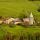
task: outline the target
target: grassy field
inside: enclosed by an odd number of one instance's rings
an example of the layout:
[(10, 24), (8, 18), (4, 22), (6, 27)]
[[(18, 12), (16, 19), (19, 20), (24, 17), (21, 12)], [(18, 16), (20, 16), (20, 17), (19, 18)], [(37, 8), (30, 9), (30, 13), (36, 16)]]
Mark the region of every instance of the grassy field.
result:
[[(32, 12), (34, 16), (36, 16), (40, 21), (40, 12), (37, 11), (38, 8), (40, 4), (40, 1), (33, 1), (35, 2), (24, 0), (26, 1), (22, 0), (0, 0), (0, 16), (6, 17), (9, 16), (10, 18), (10, 16), (14, 17), (18, 17), (20, 14), (20, 12), (21, 14), (24, 9), (26, 13), (27, 11), (27, 14)], [(32, 28), (32, 25), (31, 27), (30, 25), (31, 28), (25, 28), (25, 25), (24, 27), (22, 26), (16, 26), (10, 27), (7, 25), (0, 25), (0, 40), (2, 40), (3, 36), (3, 34), (4, 36), (6, 32), (14, 33), (12, 34), (15, 35), (21, 35), (21, 32), (23, 35), (23, 32), (26, 36), (28, 34), (26, 33), (31, 33), (40, 32), (40, 28)]]
[(30, 12), (31, 14), (31, 11), (36, 19), (37, 17), (37, 20), (40, 20), (40, 12), (37, 11), (40, 6), (40, 1), (32, 1), (34, 2), (30, 1), (29, 1), (24, 0), (26, 1), (22, 0), (17, 1), (19, 0), (13, 1), (7, 1), (3, 0), (5, 1), (0, 1), (0, 16), (7, 17), (7, 16), (10, 17), (10, 16), (15, 17), (19, 17), (20, 14), (21, 16), (21, 12), (22, 14), (24, 9), (25, 12), (23, 13), (27, 13), (24, 15), (28, 14), (28, 17)]
[[(26, 38), (29, 34), (35, 36), (35, 33), (40, 33), (40, 28), (34, 28), (31, 26), (28, 28), (24, 26), (25, 27), (16, 25), (12, 27), (10, 27), (7, 25), (0, 25), (0, 40), (5, 40), (3, 39), (4, 37), (7, 33), (8, 32), (12, 34), (13, 36), (14, 34), (16, 38), (18, 38), (21, 36), (26, 36)], [(18, 39), (14, 39), (16, 40)]]
[[(27, 12), (28, 11), (29, 12), (33, 12), (33, 14), (39, 16), (40, 15), (38, 11), (37, 13), (37, 10), (39, 6), (40, 2), (33, 2), (25, 1), (27, 2), (22, 1), (24, 2), (0, 2), (0, 15), (2, 16), (9, 16), (18, 17), (19, 14), (22, 13), (23, 9), (24, 10)], [(26, 8), (26, 9), (25, 10), (25, 8)], [(4, 15), (2, 15), (2, 14), (3, 14)]]

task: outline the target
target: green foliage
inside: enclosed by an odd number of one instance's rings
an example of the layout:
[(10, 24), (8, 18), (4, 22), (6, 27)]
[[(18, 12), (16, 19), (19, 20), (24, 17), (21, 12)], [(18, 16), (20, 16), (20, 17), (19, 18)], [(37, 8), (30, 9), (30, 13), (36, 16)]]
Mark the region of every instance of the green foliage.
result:
[(40, 12), (40, 5), (39, 8), (38, 7), (37, 11)]
[[(0, 16), (6, 17), (4, 16), (9, 17), (9, 16), (16, 17), (23, 18), (27, 16), (28, 18), (28, 13), (32, 12), (33, 12), (34, 17), (35, 17), (37, 23), (39, 21), (40, 23), (40, 12), (36, 12), (38, 7), (37, 4), (40, 4), (40, 2), (30, 2), (26, 0), (0, 0)], [(12, 28), (7, 25), (0, 25), (0, 40), (6, 39), (4, 38), (6, 34), (7, 36), (8, 34), (8, 33), (5, 32), (9, 32), (9, 34), (10, 34), (9, 37), (11, 35), (10, 32), (11, 34), (12, 32), (12, 36), (14, 39), (12, 40), (16, 39), (14, 40), (18, 40), (22, 38), (23, 36), (24, 40), (26, 40), (26, 38), (24, 38), (30, 36), (30, 34), (32, 38), (33, 36), (35, 40), (35, 35), (32, 33), (40, 32), (40, 28), (33, 28), (31, 27), (33, 26), (30, 26), (31, 28), (27, 28), (26, 29), (24, 25), (24, 27), (20, 26), (16, 26), (18, 25), (14, 26), (12, 24), (13, 27)], [(32, 27), (38, 27), (40, 26), (34, 26)], [(27, 10), (28, 12), (27, 14), (26, 12)], [(26, 7), (26, 11), (25, 9)], [(25, 11), (22, 11), (23, 10)], [(33, 35), (31, 35), (31, 34), (32, 34)], [(10, 25), (10, 26), (11, 26), (11, 25)]]
[[(0, 37), (1, 40), (8, 38), (9, 37), (12, 37), (13, 40), (15, 39), (16, 40), (20, 40), (21, 39), (25, 40), (30, 36), (34, 38), (36, 38), (33, 36), (36, 36), (35, 33), (39, 34), (38, 33), (40, 34), (40, 30), (39, 32), (40, 28), (32, 28), (32, 25), (31, 28), (25, 28), (21, 26), (18, 26), (10, 28), (9, 26), (5, 25), (1, 25), (0, 31), (0, 35), (1, 39)], [(9, 35), (10, 36), (8, 36), (8, 35)], [(5, 38), (5, 37), (6, 37), (7, 38)]]
[(25, 9), (19, 14), (18, 18), (19, 17), (21, 19), (26, 18), (28, 16)]

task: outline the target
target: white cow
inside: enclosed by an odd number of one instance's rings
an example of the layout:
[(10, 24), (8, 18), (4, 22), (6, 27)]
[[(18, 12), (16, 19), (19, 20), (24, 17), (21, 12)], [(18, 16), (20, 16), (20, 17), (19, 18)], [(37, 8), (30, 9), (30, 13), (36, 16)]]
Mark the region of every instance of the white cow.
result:
[(29, 25), (29, 20), (30, 22), (29, 18), (23, 18), (23, 25)]
[(4, 23), (2, 22), (4, 21), (0, 20), (0, 24)]
[(14, 21), (14, 23), (15, 25), (20, 24), (21, 24), (21, 20), (18, 18), (17, 17)]
[(25, 22), (29, 22), (29, 18), (23, 18), (24, 23)]
[(8, 24), (15, 20), (14, 18), (10, 18), (5, 21), (3, 22), (6, 24)]

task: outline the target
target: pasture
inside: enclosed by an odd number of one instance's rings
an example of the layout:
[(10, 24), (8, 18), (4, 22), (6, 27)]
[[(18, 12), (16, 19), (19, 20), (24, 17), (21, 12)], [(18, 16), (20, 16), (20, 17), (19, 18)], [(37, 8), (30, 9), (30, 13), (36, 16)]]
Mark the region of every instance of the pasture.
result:
[[(35, 35), (38, 33), (39, 33), (39, 37), (40, 37), (40, 28), (34, 28), (31, 26), (28, 29), (27, 27), (19, 26), (18, 25), (15, 25), (16, 26), (10, 27), (8, 25), (0, 25), (0, 40), (4, 40), (6, 36), (6, 35), (9, 35), (10, 38), (10, 35), (13, 36), (13, 40), (27, 40), (27, 38), (26, 37), (28, 37), (28, 35), (32, 35), (33, 38), (33, 40), (36, 40)], [(24, 39), (23, 38), (21, 39), (20, 37), (23, 36), (24, 37)], [(8, 34), (7, 33), (8, 33)], [(20, 38), (20, 39), (19, 38)], [(12, 39), (11, 39), (12, 40)], [(28, 39), (29, 40), (29, 39)], [(31, 40), (32, 40), (32, 39)], [(39, 40), (40, 40), (40, 39)]]
[[(40, 23), (40, 12), (37, 11), (40, 6), (40, 1), (32, 1), (24, 0), (26, 1), (22, 0), (0, 0), (0, 16), (7, 17), (14, 17), (15, 18), (21, 16), (19, 15), (23, 16), (21, 14), (23, 13), (29, 16), (29, 14), (31, 11), (36, 19), (37, 17), (37, 19)], [(33, 34), (37, 32), (40, 32), (40, 25), (38, 29), (38, 25), (37, 28), (32, 28), (35, 26), (24, 27), (26, 26), (22, 27), (24, 26), (13, 25), (12, 27), (7, 26), (9, 25), (2, 24), (4, 25), (0, 25), (0, 40), (5, 40), (3, 39), (4, 35), (6, 35), (7, 32), (12, 33), (14, 35), (18, 36), (30, 34)], [(24, 9), (24, 13), (23, 11)]]

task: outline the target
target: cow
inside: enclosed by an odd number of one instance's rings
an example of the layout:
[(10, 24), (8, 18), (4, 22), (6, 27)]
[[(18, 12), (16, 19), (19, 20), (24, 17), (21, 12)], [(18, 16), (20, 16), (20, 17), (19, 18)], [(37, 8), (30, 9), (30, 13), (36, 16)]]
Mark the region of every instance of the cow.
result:
[(9, 24), (15, 20), (14, 18), (10, 18), (5, 20), (4, 21), (5, 24)]
[(14, 21), (14, 24), (17, 25), (22, 23), (22, 21), (18, 18), (17, 17)]
[(0, 24), (4, 23), (3, 22), (3, 20), (0, 20)]
[(30, 22), (29, 18), (23, 18), (23, 25), (29, 25), (29, 20)]

